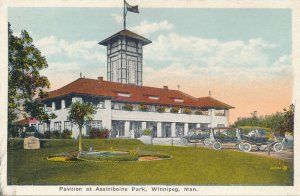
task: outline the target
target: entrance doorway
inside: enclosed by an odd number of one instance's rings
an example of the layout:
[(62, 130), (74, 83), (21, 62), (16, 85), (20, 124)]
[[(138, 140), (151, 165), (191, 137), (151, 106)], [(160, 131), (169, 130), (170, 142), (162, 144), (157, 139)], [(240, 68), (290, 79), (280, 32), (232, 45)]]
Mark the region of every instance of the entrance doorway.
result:
[(171, 137), (171, 123), (163, 123), (162, 128), (162, 137)]

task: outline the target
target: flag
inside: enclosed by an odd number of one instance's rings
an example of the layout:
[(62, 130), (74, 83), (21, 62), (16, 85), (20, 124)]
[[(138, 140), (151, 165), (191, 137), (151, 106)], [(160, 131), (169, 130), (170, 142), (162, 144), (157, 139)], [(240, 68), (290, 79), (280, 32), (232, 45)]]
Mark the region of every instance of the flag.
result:
[(125, 0), (125, 3), (127, 11), (134, 12), (135, 13), (139, 13), (138, 6), (138, 5), (133, 6), (129, 5)]

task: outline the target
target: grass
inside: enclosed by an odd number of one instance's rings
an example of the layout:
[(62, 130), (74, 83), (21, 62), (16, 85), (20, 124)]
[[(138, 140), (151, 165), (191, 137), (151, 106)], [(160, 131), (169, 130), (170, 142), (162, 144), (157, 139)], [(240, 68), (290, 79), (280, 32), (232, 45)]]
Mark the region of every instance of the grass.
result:
[[(205, 148), (158, 146), (145, 145), (138, 140), (130, 139), (111, 139), (107, 140), (95, 139), (87, 139), (83, 141), (85, 150), (89, 150), (90, 145), (96, 150), (115, 149), (132, 149), (156, 152), (173, 156), (170, 160), (140, 162), (105, 162), (97, 163), (93, 162), (61, 163), (49, 161), (45, 159), (48, 156), (77, 150), (77, 142), (72, 140), (59, 140), (45, 141), (41, 144), (42, 148), (37, 150), (23, 150), (23, 141), (19, 140), (9, 141), (8, 148), (8, 184), (13, 185), (49, 185), (72, 184), (126, 184), (174, 184), (181, 185), (185, 184), (194, 185), (226, 185), (230, 184), (239, 185), (293, 185), (293, 171), (292, 164), (284, 161), (236, 151), (223, 150), (217, 151)], [(279, 169), (283, 166), (287, 166), (287, 170)]]

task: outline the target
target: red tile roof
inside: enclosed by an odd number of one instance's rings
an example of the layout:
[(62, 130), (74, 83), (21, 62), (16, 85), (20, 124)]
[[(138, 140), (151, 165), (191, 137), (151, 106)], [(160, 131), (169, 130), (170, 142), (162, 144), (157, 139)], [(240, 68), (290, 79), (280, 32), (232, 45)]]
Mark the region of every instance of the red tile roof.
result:
[(24, 118), (26, 119), (19, 120), (14, 122), (15, 125), (23, 125), (21, 126), (29, 125), (31, 123), (36, 123), (37, 121), (37, 119), (33, 118)]
[[(106, 81), (93, 79), (80, 78), (76, 80), (59, 89), (49, 92), (45, 99), (49, 99), (57, 97), (63, 96), (74, 93), (77, 94), (84, 94), (98, 96), (103, 96), (110, 97), (114, 100), (122, 102), (126, 102), (148, 104), (172, 105), (177, 106), (198, 107), (205, 108), (210, 107), (231, 109), (233, 107), (227, 104), (221, 102), (211, 97), (197, 98), (182, 92), (178, 90), (174, 90), (162, 88), (158, 88), (145, 86), (139, 86)], [(159, 100), (149, 99), (149, 96), (155, 96), (159, 97)], [(130, 97), (124, 96), (119, 95), (118, 93), (126, 93), (130, 94)], [(175, 102), (174, 99), (183, 99), (183, 102)]]
[(152, 43), (151, 41), (146, 38), (143, 37), (137, 34), (126, 29), (125, 30), (121, 30), (121, 31), (111, 36), (100, 42), (98, 43), (101, 45), (107, 46), (110, 40), (114, 39), (115, 37), (124, 36), (130, 37), (138, 40), (142, 42), (143, 45), (146, 45)]

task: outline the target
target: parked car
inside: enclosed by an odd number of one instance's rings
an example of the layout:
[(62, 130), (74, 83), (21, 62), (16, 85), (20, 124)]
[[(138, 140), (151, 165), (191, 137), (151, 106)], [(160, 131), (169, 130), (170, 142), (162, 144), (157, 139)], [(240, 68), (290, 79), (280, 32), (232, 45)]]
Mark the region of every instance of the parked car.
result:
[(190, 142), (202, 142), (205, 146), (212, 144), (213, 148), (217, 150), (221, 149), (222, 145), (218, 140), (214, 139), (214, 137), (212, 133), (212, 129), (210, 128), (196, 128), (188, 131), (186, 135), (181, 138), (181, 144), (182, 142), (185, 146), (186, 145)]

